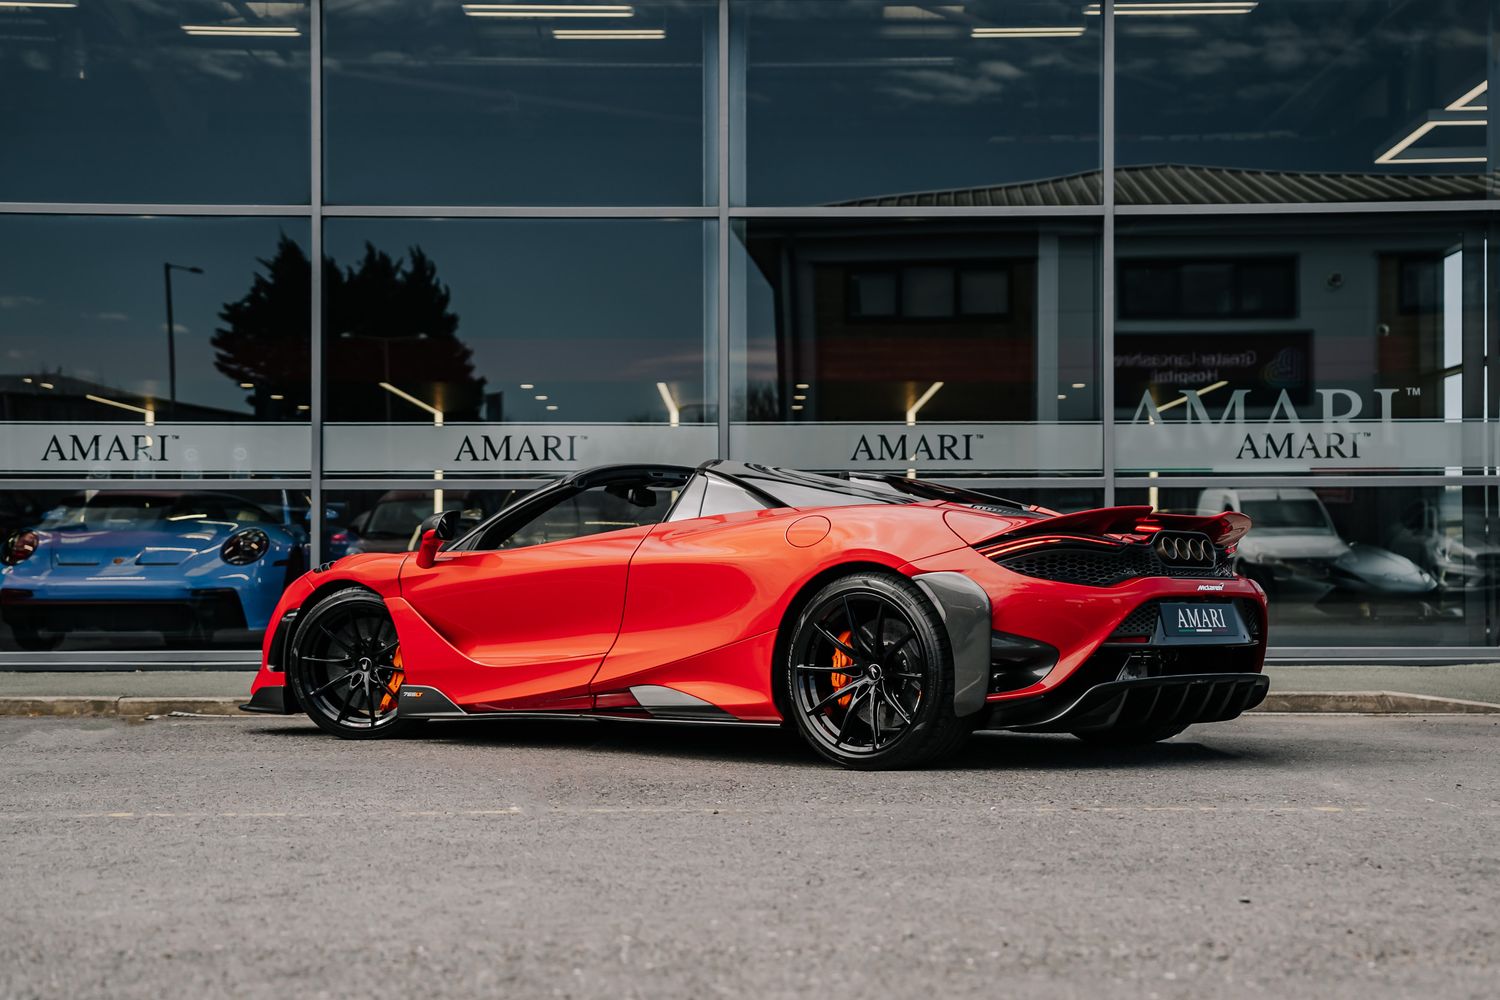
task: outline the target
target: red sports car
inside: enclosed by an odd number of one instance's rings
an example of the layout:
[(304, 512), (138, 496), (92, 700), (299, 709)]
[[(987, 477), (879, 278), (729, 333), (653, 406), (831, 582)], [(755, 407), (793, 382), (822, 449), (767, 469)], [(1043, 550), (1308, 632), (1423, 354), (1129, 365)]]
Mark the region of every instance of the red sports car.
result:
[(1195, 723), (1229, 720), (1263, 700), (1266, 621), (1264, 593), (1230, 568), (1234, 547), (1251, 523), (1243, 514), (1172, 515), (1133, 505), (1064, 514), (913, 479), (869, 476), (834, 477), (718, 460), (700, 467), (610, 466), (579, 472), (522, 498), (455, 540), (456, 511), (428, 519), (418, 552), (350, 555), (302, 576), (280, 599), (247, 710), (307, 714), (324, 730), (351, 739), (394, 734), (422, 720), (527, 715), (794, 727), (823, 757), (852, 768), (893, 768), (931, 762), (954, 750), (976, 728), (1067, 733), (1109, 745), (1162, 740)]

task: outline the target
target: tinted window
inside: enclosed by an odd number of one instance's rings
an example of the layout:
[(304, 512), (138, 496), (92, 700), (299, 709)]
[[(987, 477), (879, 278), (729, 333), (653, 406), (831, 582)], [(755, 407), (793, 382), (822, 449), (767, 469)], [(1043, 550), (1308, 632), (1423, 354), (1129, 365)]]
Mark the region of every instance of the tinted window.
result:
[(136, 530), (164, 522), (180, 522), (198, 520), (245, 522), (263, 522), (272, 520), (264, 511), (233, 496), (207, 494), (164, 494), (136, 495), (101, 492), (86, 500), (78, 499), (48, 511), (41, 524), (44, 528), (68, 528)]
[(1117, 192), (1120, 203), (1324, 202), (1487, 197), (1487, 102), (1493, 5), (1471, 0), (1432, 0), (1420, 3), (1379, 0), (1299, 0), (1218, 5), (1212, 16), (1127, 16), (1129, 4), (1116, 4)]
[(753, 471), (737, 473), (746, 483), (777, 499), (782, 505), (793, 508), (871, 504), (899, 504), (913, 501), (877, 486), (850, 483), (803, 472), (783, 470), (781, 476), (771, 476)]
[[(253, 660), (285, 587), (313, 564), (308, 545), (308, 493), (304, 490), (262, 490), (239, 492), (196, 490), (143, 491), (140, 487), (115, 492), (0, 491), (0, 652), (22, 652), (188, 649), (237, 649)], [(240, 547), (237, 562), (226, 558), (225, 543), (236, 533), (252, 526), (265, 536), (265, 547)]]
[(689, 482), (680, 495), (669, 517), (669, 521), (680, 521), (693, 519), (699, 517), (706, 489), (707, 480), (704, 475), (698, 474)]
[(1277, 499), (1273, 500), (1246, 500), (1242, 502), (1242, 512), (1251, 518), (1255, 528), (1296, 528), (1311, 529), (1321, 532), (1329, 530), (1326, 514), (1320, 503), (1311, 499)]
[(707, 480), (706, 494), (704, 498), (699, 516), (709, 516), (764, 509), (766, 504), (742, 488), (710, 476)]
[(903, 204), (1024, 204), (1098, 201), (1097, 181), (1071, 177), (1099, 169), (1100, 18), (1080, 17), (1079, 4), (1068, 0), (978, 0), (964, 4), (904, 4), (858, 0), (743, 0), (733, 5), (733, 31), (743, 63), (735, 66), (734, 108), (743, 121), (743, 171), (735, 169), (737, 201), (754, 205), (803, 205), (886, 199)]
[(457, 511), (460, 515), (456, 538), (462, 538), (492, 515), (524, 495), (522, 490), (462, 490), (438, 486), (434, 489), (389, 491), (359, 490), (328, 490), (323, 495), (324, 513), (323, 551), (319, 559), (331, 559), (364, 552), (402, 552), (413, 548), (417, 540), (417, 529), (423, 519), (438, 511)]
[(665, 488), (633, 487), (628, 490), (617, 487), (594, 487), (561, 500), (516, 529), (496, 545), (483, 547), (515, 548), (553, 542), (658, 523), (666, 516), (673, 499), (673, 491)]
[[(309, 415), (310, 285), (306, 221), (289, 219), (160, 218), (0, 215), (0, 378), (0, 418), (14, 420), (67, 420), (137, 424), (152, 421), (306, 421)], [(167, 281), (173, 315), (173, 336), (166, 336)], [(231, 461), (231, 455), (204, 457), (205, 464)]]
[(621, 220), (387, 220), (336, 219), (326, 223), (324, 304), (325, 370), (328, 374), (327, 414), (330, 420), (417, 423), (469, 421), (544, 423), (608, 422), (697, 424), (712, 419), (705, 400), (704, 349), (706, 323), (705, 249), (711, 229), (699, 221)]
[(222, 3), (209, 0), (113, 0), (103, 3), (85, 1), (33, 6), (13, 2), (0, 8), (0, 118), (6, 125), (0, 146), (0, 200), (49, 202), (212, 203), (298, 204), (308, 202), (310, 114), (308, 7), (305, 3)]
[(716, 75), (706, 71), (705, 48), (717, 45), (716, 3), (690, 0), (585, 6), (551, 17), (545, 4), (527, 4), (512, 16), (485, 3), (371, 3), (366, 0), (330, 0), (325, 9), (325, 157), (329, 200), (347, 204), (699, 205), (710, 195), (705, 180), (716, 176), (704, 140), (715, 95)]
[(1120, 267), (1121, 318), (1132, 319), (1218, 318), (1290, 318), (1296, 314), (1296, 258), (1219, 260), (1188, 259), (1176, 260), (1126, 260)]
[[(734, 419), (749, 422), (927, 422), (1087, 420), (1097, 419), (1098, 232), (1096, 222), (1019, 223), (993, 220), (902, 222), (754, 219), (737, 226), (730, 300), (744, 305), (731, 311)], [(751, 460), (803, 468), (846, 469), (858, 439), (831, 443), (825, 462), (798, 452), (744, 453)]]

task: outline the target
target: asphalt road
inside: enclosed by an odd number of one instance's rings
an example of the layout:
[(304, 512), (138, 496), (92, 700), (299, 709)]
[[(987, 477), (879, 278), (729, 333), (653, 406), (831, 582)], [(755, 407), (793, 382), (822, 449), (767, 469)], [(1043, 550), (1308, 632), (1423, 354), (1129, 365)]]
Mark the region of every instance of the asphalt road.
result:
[(427, 737), (375, 744), (334, 741), (297, 719), (0, 720), (0, 997), (423, 996), (1143, 996), (1494, 997), (1500, 962), (1500, 718), (1258, 717), (1192, 731), (1166, 746), (1104, 753), (1065, 737), (979, 736), (959, 763), (939, 771), (869, 774), (832, 770), (772, 732), (525, 722), (431, 726)]

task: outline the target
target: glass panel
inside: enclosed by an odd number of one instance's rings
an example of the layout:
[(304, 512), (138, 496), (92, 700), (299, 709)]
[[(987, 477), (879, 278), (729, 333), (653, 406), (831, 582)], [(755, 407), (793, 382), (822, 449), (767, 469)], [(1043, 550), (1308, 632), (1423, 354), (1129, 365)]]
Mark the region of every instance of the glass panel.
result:
[(1101, 33), (1099, 19), (1082, 16), (1079, 4), (1057, 0), (961, 0), (940, 4), (906, 4), (850, 0), (732, 0), (735, 63), (731, 97), (741, 149), (735, 149), (735, 204), (798, 205), (862, 202), (908, 205), (1098, 204)]
[(310, 313), (307, 222), (294, 219), (155, 218), (0, 215), (0, 451), (0, 473), (37, 476), (309, 475)]
[(325, 431), (325, 468), (335, 474), (552, 474), (605, 462), (656, 461), (692, 465), (713, 456), (716, 446), (710, 330), (713, 223), (648, 220), (339, 220), (327, 222), (324, 303), (328, 425)]
[(697, 205), (717, 199), (709, 181), (717, 176), (709, 143), (716, 92), (716, 3), (691, 0), (621, 4), (565, 4), (419, 3), (373, 4), (359, 0), (332, 0), (325, 6), (325, 156), (328, 201), (346, 204)]
[(1117, 203), (1355, 202), (1489, 197), (1487, 91), (1492, 5), (1466, 0), (1396, 3), (1385, 0), (1301, 0), (1297, 2), (1137, 3), (1120, 0), (1116, 11)]
[(1253, 482), (1189, 489), (1166, 485), (1148, 490), (1121, 490), (1118, 503), (1151, 503), (1166, 511), (1207, 514), (1233, 508), (1250, 516), (1255, 524), (1237, 549), (1237, 569), (1266, 588), (1270, 609), (1269, 643), (1273, 646), (1414, 646), (1494, 645), (1496, 641), (1496, 594), (1500, 592), (1500, 548), (1497, 544), (1497, 495), (1494, 487), (1256, 487)]
[(1003, 500), (1017, 503), (1034, 505), (1061, 513), (1068, 513), (1099, 508), (1104, 505), (1103, 490), (1096, 488), (1066, 487), (1058, 489), (1050, 488), (1013, 488), (1009, 487), (992, 489), (981, 487), (975, 491)]
[(765, 503), (742, 488), (713, 477), (704, 477), (705, 493), (700, 506), (692, 516), (710, 516), (765, 509)]
[(413, 485), (402, 489), (380, 490), (329, 490), (324, 493), (323, 559), (336, 559), (343, 556), (367, 552), (400, 552), (416, 550), (420, 522), (433, 513), (451, 510), (460, 511), (459, 528), (455, 538), (461, 537), (494, 513), (522, 498), (530, 491), (517, 489), (467, 490)]
[(634, 487), (627, 495), (622, 491), (599, 486), (569, 497), (552, 506), (497, 543), (500, 548), (517, 548), (554, 542), (659, 523), (668, 513), (677, 491), (669, 488)]
[(1115, 338), (1117, 465), (1124, 474), (1225, 473), (1481, 472), (1498, 464), (1491, 426), (1484, 422), (1486, 321), (1484, 295), (1489, 228), (1459, 218), (1359, 218), (1120, 222), (1118, 246), (1120, 301)]
[(234, 3), (217, 0), (68, 2), (31, 5), (15, 2), (0, 6), (0, 121), (7, 123), (0, 147), (0, 201), (74, 202), (299, 204), (309, 201), (309, 109), (308, 5), (304, 2)]
[(180, 648), (257, 648), (283, 588), (309, 568), (307, 492), (289, 490), (215, 491), (166, 488), (153, 490), (65, 492), (0, 491), (0, 650), (82, 650)]
[(1099, 472), (1102, 455), (1097, 388), (1098, 226), (1092, 222), (1002, 223), (974, 222), (886, 223), (766, 219), (740, 223), (731, 249), (732, 453), (747, 461), (813, 470), (914, 471), (923, 476)]

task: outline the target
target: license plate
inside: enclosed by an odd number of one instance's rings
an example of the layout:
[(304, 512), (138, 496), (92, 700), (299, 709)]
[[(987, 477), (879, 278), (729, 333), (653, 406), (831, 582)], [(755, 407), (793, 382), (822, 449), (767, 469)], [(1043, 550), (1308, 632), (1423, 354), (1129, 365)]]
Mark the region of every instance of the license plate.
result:
[(1220, 637), (1239, 638), (1244, 632), (1237, 610), (1232, 603), (1166, 603), (1161, 604), (1161, 623), (1164, 636), (1168, 638), (1199, 638)]

